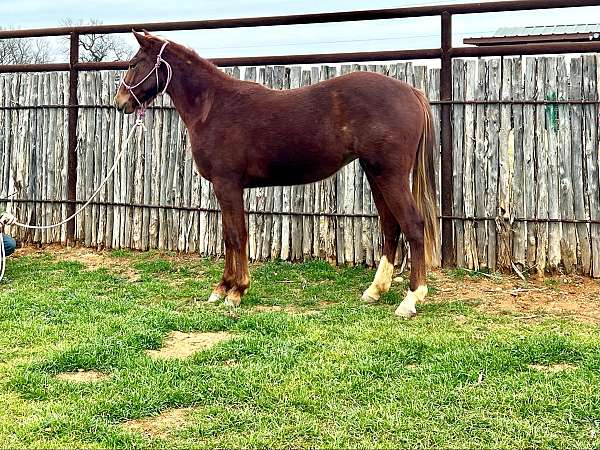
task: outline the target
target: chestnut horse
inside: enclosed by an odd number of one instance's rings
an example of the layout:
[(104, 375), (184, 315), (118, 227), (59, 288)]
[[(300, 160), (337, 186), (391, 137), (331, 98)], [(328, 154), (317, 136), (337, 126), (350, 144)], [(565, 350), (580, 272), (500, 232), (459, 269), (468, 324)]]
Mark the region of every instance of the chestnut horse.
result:
[(363, 301), (375, 301), (390, 288), (399, 236), (401, 229), (410, 243), (411, 262), (410, 288), (395, 313), (406, 318), (416, 314), (415, 304), (427, 295), (426, 264), (437, 263), (437, 214), (434, 165), (436, 147), (433, 135), (431, 110), (423, 93), (403, 82), (376, 73), (356, 72), (305, 87), (282, 91), (268, 89), (256, 83), (233, 79), (189, 48), (147, 33), (133, 32), (141, 48), (130, 62), (129, 68), (115, 97), (116, 108), (128, 114), (144, 108), (162, 91), (168, 93), (188, 130), (192, 153), (199, 173), (211, 182), (222, 211), (223, 233), (226, 249), (224, 274), (208, 300), (213, 302), (225, 297), (226, 304), (238, 306), (250, 283), (247, 252), (247, 233), (242, 190), (253, 187), (312, 183), (330, 176), (351, 161), (358, 159), (367, 176), (379, 214), (384, 238), (383, 251), (373, 282), (363, 294)]

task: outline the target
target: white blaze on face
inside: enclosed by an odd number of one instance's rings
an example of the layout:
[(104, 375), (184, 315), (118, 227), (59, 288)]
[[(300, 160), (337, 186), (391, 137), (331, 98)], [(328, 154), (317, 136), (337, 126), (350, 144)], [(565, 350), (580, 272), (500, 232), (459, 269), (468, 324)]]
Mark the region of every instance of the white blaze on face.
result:
[(394, 267), (384, 254), (380, 260), (373, 282), (363, 295), (363, 300), (368, 301), (378, 300), (381, 294), (386, 292), (390, 289)]

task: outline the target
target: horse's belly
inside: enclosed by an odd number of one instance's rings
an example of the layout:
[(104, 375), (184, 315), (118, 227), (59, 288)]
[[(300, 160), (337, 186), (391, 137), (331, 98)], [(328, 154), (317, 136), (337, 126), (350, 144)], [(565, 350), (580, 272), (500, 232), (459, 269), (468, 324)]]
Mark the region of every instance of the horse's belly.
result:
[(329, 155), (327, 151), (310, 151), (306, 152), (289, 152), (285, 157), (275, 158), (266, 166), (267, 170), (258, 170), (255, 175), (249, 177), (249, 187), (262, 186), (293, 185), (312, 183), (326, 178), (334, 174), (342, 167), (349, 162), (356, 158), (352, 155), (343, 155), (340, 151)]

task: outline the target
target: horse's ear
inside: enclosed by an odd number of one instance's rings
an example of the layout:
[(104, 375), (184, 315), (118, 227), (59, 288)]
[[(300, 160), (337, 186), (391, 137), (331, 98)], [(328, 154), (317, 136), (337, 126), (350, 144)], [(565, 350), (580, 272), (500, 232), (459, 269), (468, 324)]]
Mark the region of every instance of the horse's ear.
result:
[(142, 48), (144, 48), (148, 46), (148, 39), (142, 34), (134, 30), (132, 30), (133, 33), (136, 39)]
[(144, 36), (152, 36), (146, 29), (142, 29), (142, 30), (144, 34)]

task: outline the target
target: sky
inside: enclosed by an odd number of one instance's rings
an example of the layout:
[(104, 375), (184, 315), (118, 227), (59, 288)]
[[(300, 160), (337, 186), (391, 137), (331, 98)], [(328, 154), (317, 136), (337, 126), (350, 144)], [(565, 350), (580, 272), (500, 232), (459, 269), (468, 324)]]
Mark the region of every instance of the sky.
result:
[[(293, 14), (459, 3), (476, 3), (469, 0), (452, 1), (420, 0), (321, 0), (317, 1), (297, 0), (120, 0), (94, 1), (90, 0), (0, 0), (0, 27), (22, 29), (60, 26), (66, 18), (74, 21), (95, 19), (105, 24), (194, 20)], [(216, 30), (203, 30), (159, 33), (163, 36), (194, 48), (200, 55), (207, 58), (222, 57), (391, 50), (439, 47), (440, 34), (439, 17), (424, 18), (255, 28)], [(592, 23), (600, 23), (600, 6), (582, 8), (454, 16), (453, 21), (453, 45), (460, 46), (464, 37), (491, 35), (498, 27)], [(138, 47), (130, 34), (123, 34), (123, 38), (134, 47)], [(57, 55), (57, 61), (65, 58), (61, 55)]]

